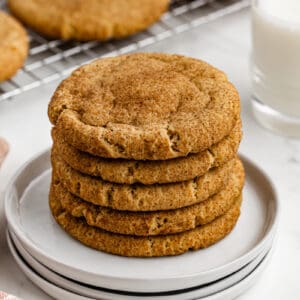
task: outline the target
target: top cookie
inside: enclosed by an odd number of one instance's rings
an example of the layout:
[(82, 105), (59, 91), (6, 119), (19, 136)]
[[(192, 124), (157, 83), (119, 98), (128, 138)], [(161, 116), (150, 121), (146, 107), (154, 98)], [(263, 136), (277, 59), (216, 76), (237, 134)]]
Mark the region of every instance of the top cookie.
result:
[(103, 157), (143, 160), (159, 160), (185, 156), (190, 153), (197, 153), (206, 149), (229, 134), (239, 117), (240, 109), (239, 95), (224, 73), (202, 61), (182, 56), (165, 54), (139, 53), (97, 60), (74, 71), (71, 76), (62, 82), (57, 89), (50, 102), (48, 112), (51, 122), (56, 125), (58, 132), (64, 136), (65, 141), (82, 151)]
[(52, 38), (73, 39), (81, 41), (94, 40), (106, 40), (112, 38), (119, 38), (128, 36), (137, 32), (143, 30), (159, 19), (162, 14), (167, 10), (170, 0), (71, 0), (54, 0), (50, 1), (44, 0), (8, 0), (9, 9), (23, 22), (42, 34)]
[(28, 50), (28, 38), (25, 29), (13, 18), (0, 10), (0, 81), (6, 80), (12, 77), (23, 64), (27, 56)]

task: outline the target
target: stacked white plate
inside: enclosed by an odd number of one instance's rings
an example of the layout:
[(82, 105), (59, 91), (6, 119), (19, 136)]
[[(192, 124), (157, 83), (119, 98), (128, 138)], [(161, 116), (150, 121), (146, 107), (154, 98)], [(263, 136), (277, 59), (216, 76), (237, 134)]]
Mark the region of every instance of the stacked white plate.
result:
[(245, 157), (241, 156), (246, 170), (246, 184), (244, 189), (241, 216), (234, 230), (225, 239), (208, 248), (174, 257), (152, 258), (127, 258), (108, 254), (88, 248), (68, 236), (54, 221), (48, 207), (48, 194), (51, 174), (49, 149), (25, 164), (14, 177), (6, 192), (5, 201), (5, 211), (8, 223), (7, 239), (12, 254), (22, 271), (38, 286), (51, 296), (57, 299), (139, 299), (143, 298), (154, 299), (188, 299), (223, 300), (235, 298), (255, 283), (270, 259), (278, 220), (278, 202), (275, 190), (267, 176), (256, 166)]

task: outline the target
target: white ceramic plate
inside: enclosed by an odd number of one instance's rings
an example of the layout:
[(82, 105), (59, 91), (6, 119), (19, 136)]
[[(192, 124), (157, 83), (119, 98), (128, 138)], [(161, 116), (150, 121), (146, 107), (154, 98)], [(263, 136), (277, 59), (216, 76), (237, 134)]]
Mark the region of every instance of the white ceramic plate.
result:
[(46, 293), (51, 296), (55, 299), (60, 300), (92, 300), (92, 298), (85, 297), (58, 287), (49, 282), (43, 278), (31, 268), (19, 254), (13, 244), (13, 243), (8, 234), (7, 235), (7, 240), (10, 251), (13, 257), (17, 264), (24, 273), (29, 279)]
[[(62, 288), (76, 293), (85, 296), (98, 299), (122, 300), (141, 299), (141, 294), (127, 293), (102, 289), (90, 286), (71, 280), (52, 271), (33, 258), (23, 247), (13, 233), (10, 233), (7, 238), (12, 240), (13, 246), (18, 250), (19, 254), (32, 269), (46, 280)], [(149, 298), (159, 300), (194, 299), (211, 295), (230, 287), (237, 283), (251, 273), (263, 259), (269, 251), (272, 245), (271, 243), (267, 248), (262, 251), (254, 260), (238, 271), (228, 276), (210, 284), (194, 288), (191, 290), (186, 290), (179, 292), (174, 292), (170, 294), (148, 294)]]
[[(16, 249), (9, 235), (7, 235), (7, 239), (10, 250), (16, 262), (28, 278), (35, 284), (43, 290), (49, 295), (58, 300), (90, 300), (94, 299), (123, 300), (135, 299), (135, 297), (122, 295), (116, 295), (109, 293), (102, 293), (101, 297), (96, 297), (90, 298), (76, 293), (69, 289), (65, 289), (46, 279), (29, 266)], [(197, 291), (195, 291), (191, 294), (187, 293), (182, 295), (173, 295), (168, 299), (177, 300), (186, 300), (190, 299), (207, 300), (230, 300), (234, 299), (243, 293), (253, 285), (259, 278), (259, 277), (265, 268), (272, 254), (272, 248), (250, 273), (235, 284), (219, 292), (206, 297), (197, 296)], [(138, 296), (137, 299), (145, 298), (148, 299), (166, 299), (158, 297), (158, 298), (152, 296), (146, 297)]]
[(8, 187), (5, 196), (5, 213), (10, 227), (25, 248), (35, 259), (56, 272), (77, 281), (110, 289), (135, 292), (165, 292), (188, 288), (208, 283), (231, 274), (246, 265), (258, 255), (273, 238), (278, 220), (278, 203), (275, 191), (270, 181), (263, 172), (246, 158), (242, 158), (246, 169), (247, 177), (243, 194), (244, 198), (241, 216), (232, 233), (223, 240), (208, 248), (174, 257), (152, 258), (128, 258), (108, 254), (86, 247), (70, 237), (58, 226), (51, 216), (48, 206), (48, 194), (50, 178), (49, 150), (34, 158), (19, 170)]

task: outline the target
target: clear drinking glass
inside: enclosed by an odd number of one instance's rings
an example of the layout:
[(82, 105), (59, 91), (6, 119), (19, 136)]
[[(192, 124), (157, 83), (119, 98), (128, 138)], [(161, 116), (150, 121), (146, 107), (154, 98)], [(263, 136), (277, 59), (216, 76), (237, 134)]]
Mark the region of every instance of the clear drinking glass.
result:
[(252, 3), (252, 46), (251, 68), (252, 84), (252, 106), (255, 118), (265, 127), (282, 134), (294, 137), (300, 137), (300, 0), (254, 0)]

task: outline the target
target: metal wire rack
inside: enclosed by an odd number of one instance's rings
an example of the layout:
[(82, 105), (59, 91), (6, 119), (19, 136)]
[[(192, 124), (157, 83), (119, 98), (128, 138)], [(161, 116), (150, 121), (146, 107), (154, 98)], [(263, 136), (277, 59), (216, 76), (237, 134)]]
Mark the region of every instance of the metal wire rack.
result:
[[(48, 40), (29, 29), (30, 43), (29, 55), (25, 64), (21, 70), (11, 80), (0, 83), (0, 102), (4, 100), (10, 100), (15, 96), (24, 92), (55, 80), (63, 78), (72, 72), (75, 68), (96, 58), (128, 53), (139, 49), (188, 30), (226, 15), (237, 11), (250, 5), (250, 0), (174, 0), (169, 10), (161, 19), (161, 20), (145, 31), (123, 40), (118, 40), (106, 42), (93, 41), (82, 43), (74, 41), (56, 40)], [(2, 6), (5, 10), (5, 5), (3, 2)]]

